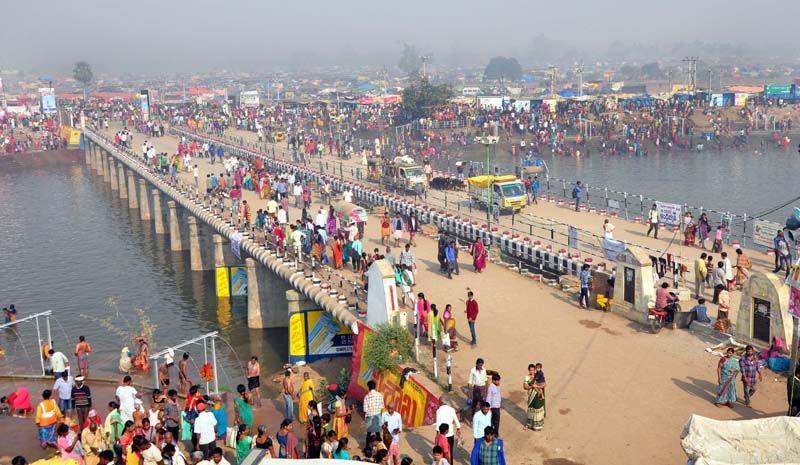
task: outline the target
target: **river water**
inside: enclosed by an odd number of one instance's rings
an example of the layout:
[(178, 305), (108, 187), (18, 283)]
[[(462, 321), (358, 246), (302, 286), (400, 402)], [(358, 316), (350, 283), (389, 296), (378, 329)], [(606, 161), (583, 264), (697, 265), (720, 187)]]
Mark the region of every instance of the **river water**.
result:
[[(247, 299), (219, 299), (215, 296), (213, 272), (190, 272), (188, 252), (174, 253), (169, 250), (168, 236), (155, 234), (151, 222), (141, 222), (136, 210), (132, 216), (125, 199), (121, 202), (106, 183), (88, 172), (82, 162), (83, 152), (73, 152), (69, 160), (46, 166), (24, 167), (0, 162), (0, 304), (15, 304), (21, 317), (50, 309), (55, 314), (51, 324), (54, 345), (70, 357), (79, 335), (85, 335), (95, 349), (89, 361), (92, 367), (110, 375), (116, 373), (121, 347), (135, 348), (133, 337), (141, 333), (144, 325), (154, 327), (155, 342), (150, 353), (217, 329), (223, 341), (217, 340), (220, 386), (231, 388), (243, 380), (242, 364), (252, 355), (258, 356), (265, 372), (278, 368), (287, 360), (287, 330), (249, 330), (246, 325)], [(0, 331), (0, 343), (6, 351), (6, 357), (0, 360), (0, 371), (26, 374), (40, 372), (35, 324), (20, 323), (18, 332)], [(191, 354), (190, 375), (195, 381), (205, 357), (202, 343), (184, 349)]]
[[(593, 150), (591, 155), (578, 157), (543, 154), (541, 158), (547, 163), (551, 177), (569, 180), (580, 180), (592, 187), (606, 187), (622, 192), (645, 196), (665, 202), (681, 204), (751, 216), (784, 203), (800, 195), (797, 186), (800, 169), (800, 156), (791, 143), (789, 151), (769, 150), (757, 155), (753, 150), (743, 151), (728, 150), (721, 152), (709, 149), (702, 152), (654, 151), (645, 156), (625, 155), (603, 156)], [(505, 169), (512, 169), (516, 161), (510, 154), (498, 151), (494, 163)], [(791, 212), (788, 206), (764, 217), (782, 223)], [(467, 158), (480, 162), (485, 161), (485, 156), (471, 150)], [(590, 195), (602, 195), (599, 191), (591, 190)], [(571, 184), (567, 184), (567, 196), (571, 191)], [(558, 190), (562, 191), (560, 183), (554, 183)]]

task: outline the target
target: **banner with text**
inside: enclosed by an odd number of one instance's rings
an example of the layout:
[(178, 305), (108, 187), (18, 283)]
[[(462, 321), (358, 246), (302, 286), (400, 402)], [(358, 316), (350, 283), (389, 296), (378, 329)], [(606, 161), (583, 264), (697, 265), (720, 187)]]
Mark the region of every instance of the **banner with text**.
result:
[(680, 224), (682, 207), (680, 204), (675, 204), (660, 202), (656, 201), (656, 205), (658, 214), (659, 222), (661, 224), (672, 226), (676, 226)]
[(290, 342), (289, 354), (290, 362), (295, 363), (302, 360), (308, 362), (312, 362), (319, 359), (340, 356), (347, 356), (353, 353), (354, 336), (351, 330), (340, 323), (329, 313), (323, 310), (307, 310), (294, 313), (290, 316), (289, 327)]
[(754, 220), (753, 225), (753, 240), (756, 244), (771, 248), (774, 245), (773, 240), (777, 233), (779, 231), (783, 229), (783, 225), (774, 222), (763, 220)]
[(405, 427), (413, 427), (434, 424), (436, 416), (436, 411), (440, 405), (438, 398), (415, 380), (411, 377), (401, 384), (401, 368), (383, 371), (378, 371), (368, 365), (364, 359), (364, 342), (372, 331), (363, 324), (359, 324), (359, 330), (352, 359), (350, 384), (347, 395), (362, 401), (368, 391), (367, 382), (371, 380), (375, 381), (377, 390), (382, 394), (386, 403), (392, 403), (401, 416)]

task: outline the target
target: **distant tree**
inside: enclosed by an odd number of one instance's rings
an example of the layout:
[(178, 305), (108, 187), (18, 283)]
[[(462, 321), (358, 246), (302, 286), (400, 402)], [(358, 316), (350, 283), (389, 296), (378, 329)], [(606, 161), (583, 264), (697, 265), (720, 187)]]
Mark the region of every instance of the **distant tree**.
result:
[(484, 74), (484, 78), (488, 80), (494, 80), (503, 79), (515, 81), (520, 79), (522, 75), (522, 68), (516, 58), (498, 56), (491, 59), (485, 69)]
[(646, 77), (651, 78), (658, 78), (662, 76), (662, 71), (659, 64), (657, 62), (648, 63), (643, 65), (640, 70), (641, 74)]
[(73, 77), (77, 82), (81, 83), (83, 88), (84, 94), (84, 100), (87, 100), (88, 88), (94, 78), (93, 72), (91, 67), (88, 62), (80, 61), (75, 63), (73, 70)]
[(422, 78), (419, 82), (407, 87), (403, 90), (402, 98), (401, 119), (406, 122), (409, 122), (419, 118), (429, 116), (433, 110), (442, 106), (454, 96), (453, 89), (448, 84), (431, 84), (428, 79)]
[(422, 55), (418, 48), (412, 44), (403, 42), (403, 48), (398, 62), (398, 66), (403, 73), (413, 78), (419, 77), (422, 66)]

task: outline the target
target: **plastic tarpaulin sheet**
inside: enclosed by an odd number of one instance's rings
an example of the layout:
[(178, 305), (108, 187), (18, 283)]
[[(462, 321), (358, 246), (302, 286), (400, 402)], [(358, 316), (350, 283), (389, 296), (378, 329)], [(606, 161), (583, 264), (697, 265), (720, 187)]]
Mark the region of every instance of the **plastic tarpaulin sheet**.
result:
[(687, 422), (681, 435), (681, 446), (691, 461), (696, 465), (800, 465), (800, 417), (775, 417), (751, 420), (729, 421), (714, 420), (693, 414)]
[(482, 175), (469, 178), (468, 177), (468, 181), (470, 185), (476, 188), (486, 188), (490, 185), (495, 183), (504, 182), (516, 181), (517, 177), (513, 175), (501, 175), (497, 176), (489, 175)]

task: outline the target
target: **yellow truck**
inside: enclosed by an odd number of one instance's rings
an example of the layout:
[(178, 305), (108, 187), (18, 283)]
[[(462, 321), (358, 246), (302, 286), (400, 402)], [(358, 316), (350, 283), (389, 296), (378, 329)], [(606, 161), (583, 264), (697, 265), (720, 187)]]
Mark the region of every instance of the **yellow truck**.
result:
[(497, 210), (500, 212), (517, 212), (527, 205), (527, 198), (522, 180), (513, 175), (483, 175), (468, 178), (468, 190), (470, 203), (485, 208), (492, 204), (492, 210)]

